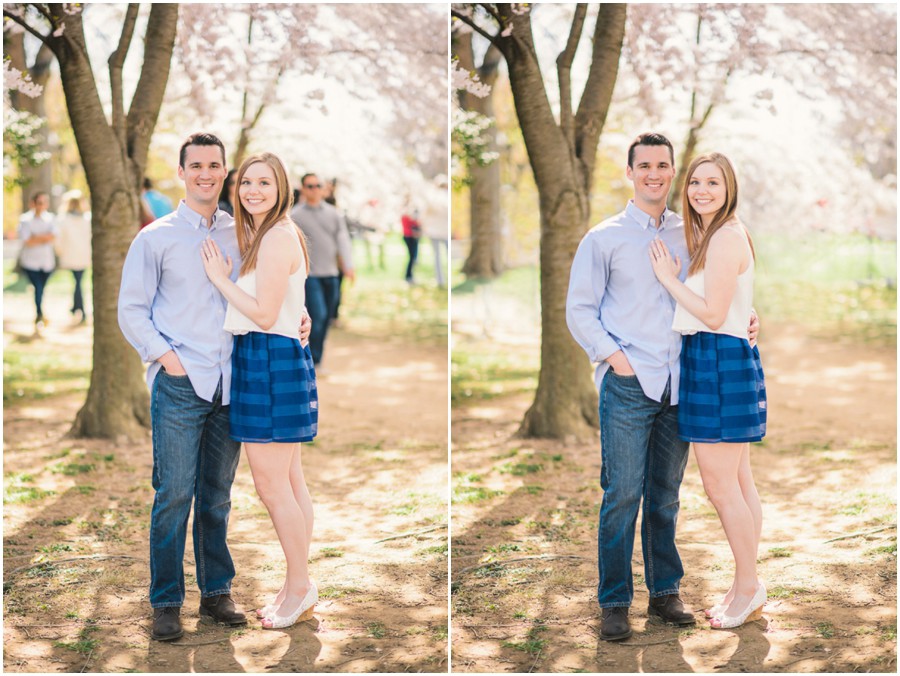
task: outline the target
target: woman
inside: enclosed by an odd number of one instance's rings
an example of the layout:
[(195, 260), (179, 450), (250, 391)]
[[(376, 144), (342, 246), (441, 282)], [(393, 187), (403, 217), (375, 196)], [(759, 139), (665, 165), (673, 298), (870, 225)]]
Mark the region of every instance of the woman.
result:
[(237, 172), (236, 168), (228, 171), (219, 197), (218, 208), (226, 212), (230, 215), (234, 216), (235, 191), (236, 187), (236, 180), (235, 176)]
[(18, 236), (23, 245), (19, 254), (18, 262), (34, 288), (34, 299), (36, 310), (35, 329), (36, 333), (48, 323), (44, 318), (42, 304), (45, 287), (56, 265), (53, 243), (57, 234), (54, 215), (49, 211), (50, 201), (47, 192), (36, 192), (31, 199), (31, 209), (20, 217), (18, 227)]
[(749, 234), (736, 216), (738, 189), (733, 166), (724, 155), (713, 153), (696, 158), (689, 166), (683, 204), (685, 235), (691, 262), (684, 284), (677, 277), (682, 265), (678, 257), (673, 261), (666, 246), (657, 239), (650, 247), (651, 262), (659, 280), (677, 302), (673, 330), (685, 334), (681, 358), (681, 380), (679, 392), (679, 436), (693, 443), (706, 493), (717, 510), (735, 559), (734, 582), (722, 601), (707, 612), (713, 629), (733, 628), (760, 616), (766, 599), (766, 587), (757, 579), (756, 558), (760, 539), (762, 512), (749, 461), (749, 442), (762, 440), (766, 427), (766, 393), (758, 349), (749, 345), (745, 320), (751, 313), (755, 255)]
[[(72, 271), (75, 282), (73, 304), (70, 312), (80, 325), (87, 321), (81, 285), (82, 278), (85, 270), (91, 263), (91, 224), (82, 208), (80, 191), (73, 191), (68, 198), (66, 212), (57, 217), (58, 236), (55, 242), (55, 250), (58, 257), (58, 268)], [(80, 313), (80, 317), (76, 317), (76, 313)]]
[(308, 558), (314, 511), (301, 464), (300, 442), (313, 440), (317, 430), (318, 401), (312, 358), (308, 347), (301, 347), (295, 324), (305, 305), (304, 283), (310, 266), (305, 241), (290, 217), (291, 193), (284, 165), (272, 154), (264, 153), (248, 158), (237, 171), (238, 198), (234, 222), (242, 261), (238, 283), (230, 282), (231, 258), (225, 259), (215, 243), (208, 239), (202, 247), (203, 264), (211, 281), (229, 302), (224, 327), (235, 335), (230, 413), (231, 437), (244, 442), (256, 489), (269, 513), (286, 558), (287, 568), (284, 584), (273, 601), (257, 612), (265, 629), (284, 628), (311, 617), (318, 598), (316, 586), (309, 577)]

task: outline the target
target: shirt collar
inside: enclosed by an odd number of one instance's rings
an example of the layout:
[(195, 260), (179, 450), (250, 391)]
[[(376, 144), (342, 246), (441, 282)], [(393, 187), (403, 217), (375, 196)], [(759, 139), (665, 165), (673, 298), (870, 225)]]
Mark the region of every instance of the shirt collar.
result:
[[(629, 200), (625, 210), (627, 215), (637, 222), (645, 230), (651, 227), (656, 228), (656, 222), (654, 218), (635, 205), (634, 200)], [(659, 230), (664, 229), (669, 223), (674, 222), (672, 218), (677, 215), (667, 207), (660, 217), (660, 225)]]
[[(183, 198), (180, 202), (177, 210), (178, 216), (186, 221), (195, 229), (207, 228), (207, 219), (203, 216), (188, 206)], [(212, 217), (212, 222), (208, 229), (213, 230), (227, 223), (227, 213), (217, 208)]]

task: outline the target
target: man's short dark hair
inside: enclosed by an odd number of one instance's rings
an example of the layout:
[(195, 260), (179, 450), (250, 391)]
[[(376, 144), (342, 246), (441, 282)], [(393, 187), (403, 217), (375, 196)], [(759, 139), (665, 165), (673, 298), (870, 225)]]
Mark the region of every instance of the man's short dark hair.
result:
[(31, 195), (31, 202), (33, 203), (37, 201), (39, 197), (44, 196), (48, 196), (49, 198), (49, 193), (45, 191), (40, 190), (35, 192)]
[(640, 134), (632, 143), (629, 147), (628, 152), (628, 166), (633, 169), (634, 151), (635, 147), (640, 145), (651, 146), (665, 146), (669, 148), (671, 162), (674, 167), (674, 151), (671, 143), (664, 135), (654, 132)]
[(153, 186), (151, 179), (147, 177), (144, 177), (143, 182), (143, 188), (146, 190), (151, 190)]
[(307, 178), (311, 177), (315, 177), (319, 178), (317, 174), (313, 172), (311, 172), (304, 174), (301, 178), (301, 185), (306, 188), (305, 183)]
[(222, 154), (223, 168), (225, 165), (225, 152), (224, 145), (220, 139), (212, 134), (203, 132), (199, 132), (191, 135), (187, 138), (181, 147), (179, 158), (179, 166), (183, 169), (185, 164), (186, 152), (187, 147), (191, 145), (204, 146), (218, 146)]

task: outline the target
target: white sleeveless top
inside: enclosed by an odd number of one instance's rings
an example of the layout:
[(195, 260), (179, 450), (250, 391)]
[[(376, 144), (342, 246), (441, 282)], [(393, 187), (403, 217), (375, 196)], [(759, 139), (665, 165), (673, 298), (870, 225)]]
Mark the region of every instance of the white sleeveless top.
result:
[[(291, 232), (301, 250), (301, 260), (297, 270), (290, 275), (286, 294), (274, 325), (265, 331), (229, 303), (225, 314), (224, 330), (237, 335), (256, 332), (280, 335), (299, 340), (299, 327), (305, 304), (305, 282), (307, 275), (305, 258), (302, 254), (302, 246), (299, 239), (299, 234), (293, 224), (283, 225), (279, 224), (272, 227)], [(238, 278), (237, 286), (256, 299), (256, 269)]]
[[(713, 330), (686, 310), (681, 304), (677, 303), (672, 326), (674, 331), (687, 335), (702, 332), (730, 335), (739, 338), (747, 338), (749, 321), (753, 303), (754, 261), (749, 242), (741, 226), (724, 226), (722, 227), (741, 233), (750, 256), (750, 262), (746, 270), (738, 276), (736, 289), (724, 322), (718, 329)], [(685, 279), (685, 286), (698, 295), (705, 298), (705, 282), (704, 269)]]

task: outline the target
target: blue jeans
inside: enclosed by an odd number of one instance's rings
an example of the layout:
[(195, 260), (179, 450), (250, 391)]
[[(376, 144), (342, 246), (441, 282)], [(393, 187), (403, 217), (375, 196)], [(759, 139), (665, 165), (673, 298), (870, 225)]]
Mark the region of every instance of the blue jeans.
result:
[(405, 279), (408, 283), (413, 281), (413, 269), (417, 260), (418, 252), (418, 247), (419, 241), (418, 237), (412, 237), (404, 236), (403, 239), (407, 247), (409, 256), (408, 263), (405, 274)]
[(42, 302), (44, 291), (47, 282), (53, 271), (34, 270), (23, 268), (24, 271), (34, 288), (34, 300), (36, 308), (36, 321), (40, 321), (43, 319)]
[(309, 342), (314, 364), (318, 365), (322, 358), (329, 323), (335, 312), (339, 297), (340, 283), (339, 276), (331, 277), (308, 277), (305, 284), (305, 291), (307, 308), (312, 324)]
[(601, 608), (629, 607), (633, 599), (632, 557), (637, 516), (643, 499), (641, 528), (645, 578), (651, 598), (678, 593), (683, 568), (675, 543), (676, 524), (679, 508), (679, 491), (687, 461), (689, 444), (678, 438), (677, 408), (668, 404), (670, 393), (668, 384), (660, 403), (645, 396), (636, 376), (619, 376), (609, 369), (601, 384), (599, 409), (602, 453), (601, 484), (604, 491), (600, 513), (598, 535), (598, 554), (599, 572), (598, 601)]
[(72, 270), (72, 275), (73, 273), (75, 283), (72, 312), (80, 311), (83, 313), (85, 312), (81, 283), (84, 272), (84, 270)]
[(188, 520), (193, 502), (194, 506), (193, 535), (197, 582), (203, 598), (229, 593), (235, 570), (226, 540), (231, 503), (230, 494), (240, 455), (240, 444), (229, 437), (229, 408), (222, 405), (220, 384), (211, 402), (206, 402), (197, 396), (187, 376), (171, 376), (161, 369), (153, 382), (151, 397), (153, 456), (152, 484), (156, 492), (151, 515), (150, 540), (150, 601), (153, 608), (181, 607), (185, 594), (183, 562)]

